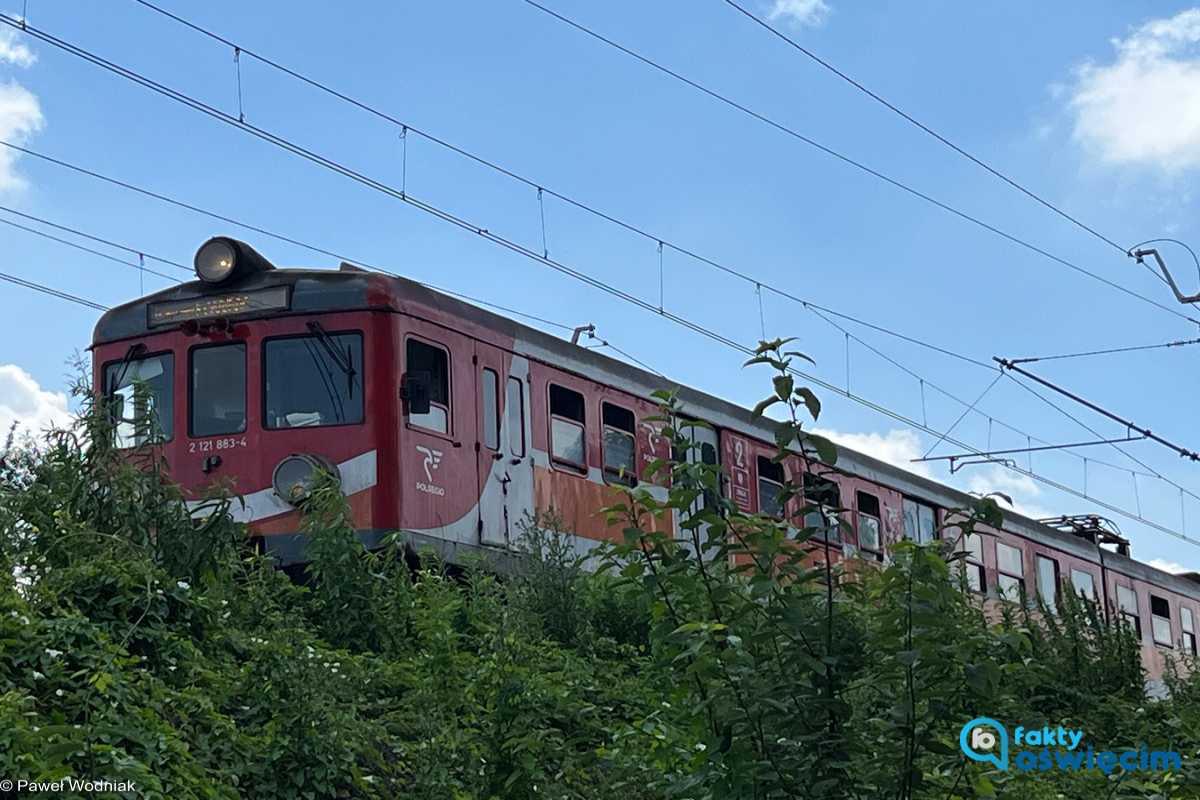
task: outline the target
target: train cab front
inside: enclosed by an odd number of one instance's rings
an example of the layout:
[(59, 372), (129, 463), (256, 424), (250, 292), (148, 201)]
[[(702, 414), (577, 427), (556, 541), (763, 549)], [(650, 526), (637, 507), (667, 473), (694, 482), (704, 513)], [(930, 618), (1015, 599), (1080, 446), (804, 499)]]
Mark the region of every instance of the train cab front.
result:
[(170, 476), (191, 500), (199, 501), (221, 487), (239, 496), (231, 509), (283, 564), (303, 560), (300, 507), (316, 475), (323, 470), (336, 475), (350, 504), (356, 529), (369, 543), (392, 523), (379, 486), (380, 436), (386, 439), (391, 349), (388, 343), (387, 291), (377, 275), (350, 268), (339, 270), (277, 269), (247, 244), (222, 236), (206, 242), (195, 254), (196, 279), (114, 308), (101, 316), (93, 336), (94, 388), (112, 414), (117, 447), (131, 451), (151, 447), (161, 450)]

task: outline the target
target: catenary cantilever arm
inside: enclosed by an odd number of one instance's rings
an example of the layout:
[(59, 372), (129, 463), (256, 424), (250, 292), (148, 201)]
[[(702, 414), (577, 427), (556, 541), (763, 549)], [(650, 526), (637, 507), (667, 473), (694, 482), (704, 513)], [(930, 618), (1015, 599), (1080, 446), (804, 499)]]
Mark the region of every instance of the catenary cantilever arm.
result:
[(1140, 263), (1144, 263), (1144, 256), (1151, 256), (1155, 259), (1164, 278), (1181, 304), (1193, 304), (1200, 300), (1200, 293), (1188, 296), (1183, 295), (1169, 271), (1163, 259), (1156, 249), (1137, 249), (1130, 254)]

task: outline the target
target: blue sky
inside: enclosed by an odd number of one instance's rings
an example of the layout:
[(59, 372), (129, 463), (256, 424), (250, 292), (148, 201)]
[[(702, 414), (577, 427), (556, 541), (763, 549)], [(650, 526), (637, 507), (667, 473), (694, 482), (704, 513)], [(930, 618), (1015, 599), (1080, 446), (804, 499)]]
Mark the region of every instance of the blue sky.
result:
[[(170, 9), (445, 139), (670, 240), (826, 306), (981, 359), (1058, 353), (1193, 338), (1197, 326), (1085, 278), (888, 186), (631, 60), (517, 0), (470, 3), (162, 3)], [(1169, 3), (850, 4), (833, 0), (745, 0), (749, 8), (923, 121), (1122, 244), (1168, 235), (1200, 245), (1192, 183), (1200, 163), (1200, 10)], [(4, 29), (0, 34), (0, 138), (392, 270), (569, 324), (596, 323), (600, 336), (681, 382), (751, 405), (764, 392), (766, 376), (745, 372), (733, 352), (27, 38)], [(1127, 287), (1171, 304), (1166, 288), (1128, 259), (967, 162), (771, 37), (718, 0), (591, 3), (545, 0), (545, 4), (830, 146)], [(0, 154), (0, 204), (186, 263), (199, 243), (214, 233), (241, 235), (280, 265), (335, 266), (332, 259), (226, 226), (31, 159)], [(131, 2), (59, 4), (29, 0), (29, 23), (229, 111), (237, 109), (233, 52)], [(88, 343), (95, 312), (5, 284), (0, 285), (0, 417), (38, 424), (61, 413), (70, 355)], [(399, 129), (243, 59), (245, 118), (397, 187), (403, 175)], [(1200, 448), (1194, 417), (1196, 347), (1038, 364), (1038, 371), (1188, 447)], [(535, 191), (411, 136), (404, 177), (410, 193), (538, 250), (542, 235)], [(1148, 442), (1127, 447), (1149, 470), (1109, 448), (1089, 449), (1088, 493), (1200, 540), (1200, 504), (1160, 480), (1127, 472), (1159, 472), (1200, 495), (1200, 468)], [(547, 198), (546, 235), (550, 255), (656, 303), (660, 300), (656, 245)], [(138, 272), (1, 225), (7, 272), (112, 306), (140, 293)], [(732, 338), (752, 344), (761, 331), (754, 289), (668, 251), (664, 262), (665, 306)], [(954, 429), (958, 439), (993, 449), (1027, 444), (1000, 420), (1051, 442), (1080, 441), (1089, 433), (1005, 378)], [(850, 344), (850, 390), (944, 431), (964, 410), (915, 379), (857, 343)], [(898, 464), (927, 450), (936, 439), (825, 390), (820, 428)], [(767, 294), (763, 311), (768, 334), (797, 336), (823, 379), (846, 386), (845, 335), (801, 307)], [(996, 375), (851, 324), (852, 333), (913, 371), (970, 402)], [(1003, 489), (1030, 512), (1081, 513), (1096, 507), (993, 465), (968, 467), (951, 477), (939, 462), (926, 473), (971, 490)], [(1199, 567), (1200, 549), (1118, 516), (1139, 557)], [(1082, 489), (1084, 468), (1077, 456), (1034, 454), (1034, 471)], [(1188, 293), (1200, 280), (1185, 251), (1164, 250)], [(1077, 407), (1065, 408), (1108, 437), (1124, 432)], [(146, 275), (146, 292), (166, 284)]]

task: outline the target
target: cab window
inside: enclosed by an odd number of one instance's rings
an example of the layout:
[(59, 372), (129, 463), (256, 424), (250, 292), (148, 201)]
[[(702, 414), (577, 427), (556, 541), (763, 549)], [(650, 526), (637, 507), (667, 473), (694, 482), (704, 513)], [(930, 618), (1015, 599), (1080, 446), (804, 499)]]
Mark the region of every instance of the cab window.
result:
[(426, 413), (408, 413), (408, 424), (449, 435), (451, 425), (449, 355), (445, 349), (414, 338), (408, 338), (406, 345), (405, 376), (419, 381), (428, 386), (429, 407)]
[(362, 337), (360, 333), (317, 334), (266, 340), (264, 347), (264, 425), (270, 429), (329, 426), (361, 423), (364, 418), (364, 406), (362, 378)]
[(174, 357), (172, 353), (163, 353), (109, 364), (105, 368), (104, 382), (105, 392), (109, 399), (114, 428), (115, 441), (117, 448), (131, 448), (154, 442), (167, 441), (173, 438), (173, 377)]
[(190, 355), (191, 364), (189, 391), (189, 432), (192, 437), (203, 437), (239, 433), (246, 430), (246, 344), (236, 343), (192, 348)]

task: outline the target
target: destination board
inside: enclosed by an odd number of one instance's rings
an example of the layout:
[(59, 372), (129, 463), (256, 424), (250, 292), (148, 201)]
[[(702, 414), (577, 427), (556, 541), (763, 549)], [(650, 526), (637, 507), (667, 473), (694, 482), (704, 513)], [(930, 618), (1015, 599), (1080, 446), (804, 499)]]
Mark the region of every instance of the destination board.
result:
[(148, 305), (148, 326), (155, 327), (189, 321), (221, 318), (267, 311), (287, 310), (289, 306), (288, 287), (280, 286), (253, 291), (221, 294), (183, 300), (152, 303)]

